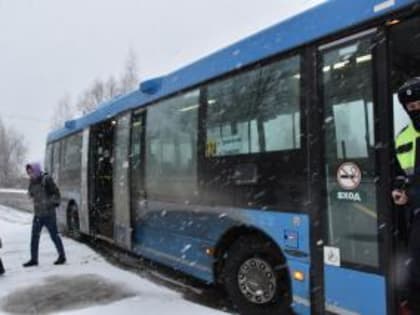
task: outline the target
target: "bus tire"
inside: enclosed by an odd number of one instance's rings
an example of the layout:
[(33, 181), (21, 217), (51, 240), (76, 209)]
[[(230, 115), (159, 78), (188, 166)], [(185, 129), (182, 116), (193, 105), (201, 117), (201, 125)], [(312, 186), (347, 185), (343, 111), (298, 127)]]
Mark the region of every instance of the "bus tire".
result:
[(70, 203), (68, 207), (67, 214), (67, 220), (68, 232), (69, 236), (77, 240), (81, 240), (80, 225), (78, 210), (76, 203)]
[(261, 237), (255, 236), (243, 236), (233, 243), (227, 253), (222, 275), (225, 288), (235, 308), (237, 308), (241, 315), (292, 314), (290, 306), (292, 301), (290, 291), (290, 279), (287, 267), (283, 256), (273, 243)]

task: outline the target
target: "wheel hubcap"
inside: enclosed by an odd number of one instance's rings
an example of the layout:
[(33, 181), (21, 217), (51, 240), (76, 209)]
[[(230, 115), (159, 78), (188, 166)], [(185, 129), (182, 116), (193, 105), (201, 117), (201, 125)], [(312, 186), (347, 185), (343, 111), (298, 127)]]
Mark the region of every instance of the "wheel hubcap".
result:
[(274, 272), (269, 263), (262, 259), (258, 258), (252, 258), (245, 261), (240, 267), (238, 273), (238, 283), (241, 293), (250, 301), (257, 304), (263, 304), (269, 302), (274, 297), (276, 290), (276, 281)]

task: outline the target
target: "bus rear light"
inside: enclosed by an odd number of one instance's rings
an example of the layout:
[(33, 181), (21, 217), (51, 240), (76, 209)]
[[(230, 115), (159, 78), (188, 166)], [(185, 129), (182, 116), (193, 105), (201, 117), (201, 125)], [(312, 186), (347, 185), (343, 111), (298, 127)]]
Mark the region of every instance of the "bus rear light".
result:
[(387, 26), (390, 26), (395, 25), (401, 22), (399, 21), (401, 20), (395, 19), (391, 20), (388, 20), (386, 23)]
[(305, 277), (304, 273), (300, 271), (294, 271), (293, 274), (293, 279), (299, 281), (304, 281)]
[(214, 256), (215, 252), (215, 249), (210, 247), (211, 248), (206, 248), (206, 249), (205, 251), (208, 256)]

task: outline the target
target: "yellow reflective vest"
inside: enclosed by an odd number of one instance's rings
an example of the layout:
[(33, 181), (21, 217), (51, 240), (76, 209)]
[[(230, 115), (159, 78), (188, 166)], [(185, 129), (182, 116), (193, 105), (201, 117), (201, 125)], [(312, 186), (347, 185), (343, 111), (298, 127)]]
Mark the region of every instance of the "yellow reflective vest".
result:
[(407, 176), (414, 175), (416, 159), (416, 142), (417, 138), (420, 138), (420, 132), (417, 131), (412, 124), (410, 124), (406, 127), (398, 134), (395, 142), (397, 158), (399, 162), (401, 167), (404, 171)]

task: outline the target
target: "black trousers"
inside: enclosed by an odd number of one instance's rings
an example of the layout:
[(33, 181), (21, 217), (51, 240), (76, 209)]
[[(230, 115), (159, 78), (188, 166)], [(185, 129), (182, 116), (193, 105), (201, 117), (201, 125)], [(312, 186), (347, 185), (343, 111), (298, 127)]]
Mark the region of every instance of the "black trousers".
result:
[(32, 227), (31, 244), (31, 260), (38, 262), (38, 252), (40, 236), (42, 228), (45, 226), (47, 229), (60, 257), (65, 257), (65, 254), (63, 244), (58, 232), (55, 213), (54, 215), (42, 216), (34, 216), (33, 221)]
[(5, 271), (1, 258), (0, 259), (0, 275), (4, 273)]
[(415, 315), (420, 315), (420, 213), (413, 218), (412, 224), (410, 229), (409, 242), (408, 246), (409, 248), (410, 261), (409, 268), (409, 292), (408, 301), (409, 307)]

